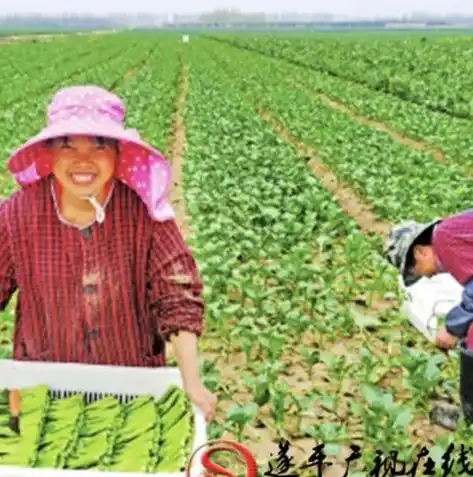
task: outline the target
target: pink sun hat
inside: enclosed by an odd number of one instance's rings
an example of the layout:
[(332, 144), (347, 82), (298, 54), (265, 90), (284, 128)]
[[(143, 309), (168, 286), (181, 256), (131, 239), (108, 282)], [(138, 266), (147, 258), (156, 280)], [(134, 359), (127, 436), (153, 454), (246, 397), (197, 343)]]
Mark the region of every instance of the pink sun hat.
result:
[(118, 140), (120, 145), (120, 153), (115, 173), (115, 177), (134, 190), (144, 202), (150, 215), (154, 220), (163, 221), (175, 218), (174, 213), (167, 199), (171, 185), (171, 167), (163, 154), (142, 140), (136, 129), (126, 129), (124, 124), (126, 109), (121, 99), (116, 95), (97, 86), (70, 86), (60, 90), (55, 94), (47, 110), (47, 126), (12, 153), (8, 161), (8, 168), (19, 185), (23, 187), (30, 185), (52, 173), (52, 152), (43, 144), (46, 140), (60, 137), (77, 135), (90, 136), (98, 136)]

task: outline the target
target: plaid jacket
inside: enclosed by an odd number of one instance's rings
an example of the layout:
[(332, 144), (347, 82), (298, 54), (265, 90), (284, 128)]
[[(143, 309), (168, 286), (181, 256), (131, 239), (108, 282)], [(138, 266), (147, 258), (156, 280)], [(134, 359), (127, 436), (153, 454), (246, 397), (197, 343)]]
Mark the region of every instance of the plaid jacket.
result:
[(58, 213), (52, 178), (47, 178), (14, 194), (0, 205), (0, 308), (4, 309), (15, 291), (19, 291), (16, 312), (13, 358), (17, 360), (38, 360), (133, 366), (160, 366), (165, 364), (164, 343), (172, 334), (183, 329), (200, 335), (202, 331), (203, 302), (201, 297), (202, 285), (194, 260), (174, 220), (161, 223), (151, 220), (144, 205), (134, 191), (117, 181), (109, 193), (105, 222), (80, 229), (65, 222)]

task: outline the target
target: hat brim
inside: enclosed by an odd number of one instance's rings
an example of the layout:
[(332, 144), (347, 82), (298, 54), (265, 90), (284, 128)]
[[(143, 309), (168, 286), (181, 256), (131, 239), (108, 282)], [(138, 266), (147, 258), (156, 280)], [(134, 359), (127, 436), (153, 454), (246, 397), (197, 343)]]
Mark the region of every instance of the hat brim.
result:
[(44, 155), (44, 142), (48, 140), (68, 136), (98, 136), (110, 139), (114, 139), (127, 146), (142, 149), (144, 153), (153, 155), (165, 160), (167, 160), (163, 153), (141, 139), (136, 131), (132, 129), (125, 129), (113, 121), (80, 121), (76, 120), (64, 122), (56, 126), (51, 126), (44, 129), (23, 144), (12, 153), (8, 161), (8, 168), (14, 174), (18, 173), (30, 167), (37, 160), (39, 149)]
[(401, 269), (401, 275), (403, 279), (405, 287), (409, 287), (413, 285), (419, 281), (423, 276), (414, 275), (406, 269), (407, 262), (407, 258), (415, 241), (425, 232), (439, 223), (442, 219), (437, 219), (429, 223), (428, 223), (417, 232), (412, 238), (409, 244), (405, 255), (402, 262)]
[(409, 287), (413, 285), (419, 281), (422, 277), (423, 276), (419, 276), (408, 273), (404, 273), (402, 276), (404, 284), (407, 287)]

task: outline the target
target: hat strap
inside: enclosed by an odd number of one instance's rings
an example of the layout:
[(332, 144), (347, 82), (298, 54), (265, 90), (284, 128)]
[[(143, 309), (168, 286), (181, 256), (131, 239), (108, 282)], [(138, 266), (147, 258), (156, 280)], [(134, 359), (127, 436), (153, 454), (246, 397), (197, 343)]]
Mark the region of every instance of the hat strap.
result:
[(98, 223), (103, 223), (105, 219), (105, 209), (100, 204), (94, 196), (90, 196), (86, 198), (92, 205), (95, 209), (96, 213), (96, 219)]
[[(107, 199), (103, 207), (94, 196), (83, 197), (85, 201), (86, 200), (94, 207), (96, 214), (96, 221), (99, 223), (103, 223), (105, 219), (105, 208), (111, 196), (112, 191), (115, 185), (113, 177), (110, 181), (108, 181), (104, 188), (108, 195)], [(62, 187), (57, 179), (53, 176), (52, 186), (53, 188), (53, 197), (55, 201), (58, 214), (60, 215), (60, 209), (59, 205), (62, 192)]]

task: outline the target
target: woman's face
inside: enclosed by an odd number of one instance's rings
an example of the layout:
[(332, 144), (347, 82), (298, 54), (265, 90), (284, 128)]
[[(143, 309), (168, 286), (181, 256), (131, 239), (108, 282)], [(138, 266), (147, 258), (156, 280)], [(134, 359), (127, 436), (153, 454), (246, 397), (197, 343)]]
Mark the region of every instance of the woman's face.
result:
[(57, 139), (48, 142), (47, 146), (52, 152), (53, 157), (52, 168), (53, 174), (65, 190), (74, 196), (82, 198), (92, 195), (96, 197), (100, 195), (106, 184), (113, 178), (118, 154), (118, 145), (115, 141), (99, 137), (74, 136)]

